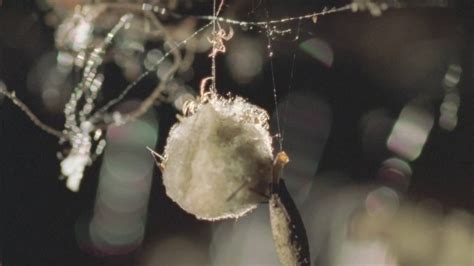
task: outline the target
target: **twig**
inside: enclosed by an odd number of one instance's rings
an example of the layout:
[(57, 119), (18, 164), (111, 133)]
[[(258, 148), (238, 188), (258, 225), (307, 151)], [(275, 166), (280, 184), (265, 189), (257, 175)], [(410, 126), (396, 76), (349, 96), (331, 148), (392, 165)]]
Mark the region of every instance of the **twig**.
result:
[(5, 86), (1, 83), (0, 84), (0, 94), (4, 95), (8, 98), (27, 115), (34, 124), (41, 129), (51, 135), (55, 136), (59, 138), (66, 138), (66, 136), (60, 131), (49, 126), (44, 123), (32, 112), (30, 108), (19, 99), (17, 97), (14, 91), (13, 92), (9, 92)]

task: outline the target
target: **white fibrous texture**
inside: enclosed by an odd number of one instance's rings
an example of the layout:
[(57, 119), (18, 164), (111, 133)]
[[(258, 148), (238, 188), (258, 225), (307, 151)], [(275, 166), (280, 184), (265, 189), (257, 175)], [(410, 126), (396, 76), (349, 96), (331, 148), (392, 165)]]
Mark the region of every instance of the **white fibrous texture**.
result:
[(208, 102), (198, 105), (191, 116), (185, 117), (170, 130), (165, 149), (165, 160), (163, 175), (163, 179), (167, 195), (185, 210), (200, 219), (213, 220), (228, 218), (236, 218), (255, 208), (259, 202), (264, 201), (263, 195), (268, 194), (268, 186), (271, 181), (272, 167), (272, 139), (268, 131), (268, 115), (263, 109), (251, 104), (239, 97), (227, 99), (215, 95)]

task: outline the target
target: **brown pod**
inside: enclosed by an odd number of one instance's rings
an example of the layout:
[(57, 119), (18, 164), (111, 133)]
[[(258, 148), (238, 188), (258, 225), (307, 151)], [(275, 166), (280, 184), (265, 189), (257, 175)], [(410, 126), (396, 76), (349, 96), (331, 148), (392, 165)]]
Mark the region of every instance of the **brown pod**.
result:
[(283, 180), (276, 177), (281, 167), (279, 167), (278, 156), (275, 163), (274, 182), (271, 187), (271, 193), (269, 202), (270, 220), (275, 247), (281, 263), (285, 266), (310, 266), (310, 258), (308, 241), (305, 228), (300, 215), (289, 193)]

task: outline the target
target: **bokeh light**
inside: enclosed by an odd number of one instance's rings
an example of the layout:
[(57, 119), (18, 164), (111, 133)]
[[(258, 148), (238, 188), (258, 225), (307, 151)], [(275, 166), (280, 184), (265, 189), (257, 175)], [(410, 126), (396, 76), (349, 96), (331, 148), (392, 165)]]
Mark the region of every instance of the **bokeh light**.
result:
[(229, 50), (226, 57), (227, 66), (233, 79), (240, 84), (245, 84), (251, 81), (255, 76), (261, 72), (263, 65), (264, 60), (263, 55), (263, 51), (262, 46), (258, 39), (245, 37), (237, 37), (229, 43)]
[(210, 258), (213, 266), (228, 265), (229, 261), (234, 266), (259, 265), (278, 265), (279, 261), (274, 247), (270, 225), (268, 205), (262, 205), (249, 214), (241, 218), (237, 222), (234, 220), (226, 220), (218, 223), (213, 226), (213, 233), (212, 242), (210, 248)]
[(208, 256), (208, 246), (203, 241), (199, 241), (187, 235), (178, 234), (160, 240), (153, 243), (147, 252), (141, 257), (139, 265), (145, 266), (168, 265), (180, 265), (207, 266), (211, 265)]
[(368, 215), (377, 215), (384, 214), (393, 215), (397, 210), (399, 206), (399, 198), (397, 192), (387, 187), (379, 187), (368, 194), (365, 201), (365, 205)]
[[(103, 162), (100, 172), (100, 176), (93, 215), (89, 225), (89, 233), (92, 246), (97, 250), (108, 255), (115, 255), (128, 252), (138, 247), (142, 242), (144, 235), (148, 202), (151, 185), (154, 162), (152, 157), (146, 149), (147, 146), (152, 147), (156, 146), (158, 126), (154, 112), (150, 112), (145, 116), (138, 120), (119, 127), (113, 126), (109, 127), (106, 138), (108, 143), (105, 149)], [(131, 105), (136, 106), (136, 103)]]
[(399, 158), (393, 157), (385, 160), (382, 164), (377, 173), (377, 179), (382, 183), (387, 186), (394, 188), (401, 191), (405, 191), (408, 187), (410, 183), (410, 179), (412, 174), (412, 170), (410, 165), (405, 161)]
[(397, 120), (387, 141), (387, 145), (390, 150), (399, 156), (410, 161), (412, 161), (419, 157), (426, 142), (429, 134), (433, 126), (434, 120), (433, 115), (426, 110), (412, 103), (408, 103), (402, 110)]
[(70, 75), (73, 69), (74, 59), (72, 55), (64, 52), (58, 52), (56, 53), (47, 53), (40, 58), (34, 68), (28, 73), (27, 84), (29, 90), (40, 97), (41, 103), (47, 111), (54, 113), (62, 113), (64, 106), (68, 99), (72, 90), (73, 85)]
[[(283, 176), (289, 191), (292, 195), (297, 205), (306, 200), (315, 174), (318, 168), (321, 157), (331, 128), (332, 118), (332, 112), (328, 104), (322, 99), (310, 91), (304, 90), (294, 90), (278, 106), (278, 112), (281, 114), (280, 119), (284, 125), (281, 129), (282, 133), (283, 148), (290, 158), (290, 163), (285, 166)], [(277, 130), (276, 112), (274, 112), (271, 122), (271, 127)], [(278, 151), (279, 147), (278, 138), (274, 140), (274, 149)]]
[[(276, 104), (280, 121), (273, 112), (271, 128), (275, 153), (280, 149), (279, 140), (291, 159), (282, 174), (305, 225), (310, 246), (312, 265), (336, 266), (371, 265), (474, 265), (474, 221), (471, 197), (471, 124), (473, 34), (468, 1), (401, 1), (404, 7), (391, 8), (375, 19), (368, 10), (352, 12), (359, 5), (373, 10), (380, 1), (356, 0), (338, 15), (330, 7), (348, 4), (336, 1), (323, 10), (322, 4), (309, 0), (292, 4), (287, 1), (225, 1), (216, 29), (235, 30), (233, 38), (223, 41), (226, 51), (216, 57), (217, 92), (243, 96), (270, 112)], [(186, 103), (198, 99), (200, 81), (212, 74), (210, 53), (212, 37), (212, 1), (140, 0), (58, 0), (0, 1), (0, 89), (8, 86), (42, 122), (74, 138), (63, 137), (60, 141), (40, 131), (9, 99), (0, 95), (0, 125), (2, 158), (1, 177), (5, 175), (6, 227), (0, 238), (5, 242), (0, 265), (123, 265), (164, 266), (280, 265), (272, 237), (268, 206), (265, 202), (238, 220), (202, 221), (187, 213), (168, 197), (161, 181), (152, 183), (155, 162), (146, 147), (162, 150), (169, 128)], [(132, 123), (103, 130), (109, 123), (126, 123), (129, 111), (134, 110), (159, 84), (175, 63), (178, 69), (168, 80), (161, 96), (148, 102), (155, 111)], [(122, 15), (133, 12), (133, 19), (124, 24), (101, 57), (93, 53)], [(68, 148), (73, 143), (89, 152), (76, 155)], [(59, 150), (68, 159), (61, 165), (53, 155)], [(87, 73), (89, 59), (97, 60), (97, 69)], [(67, 182), (58, 179), (58, 163), (68, 178)], [(106, 6), (106, 10), (95, 19), (93, 14)], [(136, 80), (144, 71), (151, 71), (142, 80)], [(158, 134), (158, 115), (164, 130)], [(182, 55), (171, 54), (164, 58), (171, 48)], [(70, 98), (76, 107), (65, 106)], [(413, 8), (417, 4), (438, 6)], [(135, 97), (140, 100), (119, 105)], [(386, 0), (388, 6), (401, 3)], [(66, 110), (66, 117), (71, 123), (62, 123)], [(189, 138), (200, 137), (196, 130)], [(106, 132), (107, 145), (100, 135)], [(75, 99), (74, 90), (83, 96)], [(310, 14), (321, 10), (325, 15)], [(109, 102), (120, 94), (120, 100)]]
[(332, 66), (334, 61), (334, 53), (331, 47), (325, 40), (318, 38), (313, 38), (303, 42), (300, 44), (300, 48), (312, 57), (328, 68)]

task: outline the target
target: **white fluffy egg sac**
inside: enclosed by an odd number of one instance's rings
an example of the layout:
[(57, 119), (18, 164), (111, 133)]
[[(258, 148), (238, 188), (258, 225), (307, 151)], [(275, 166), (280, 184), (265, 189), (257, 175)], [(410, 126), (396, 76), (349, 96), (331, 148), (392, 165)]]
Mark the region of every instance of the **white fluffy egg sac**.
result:
[(163, 179), (167, 195), (186, 211), (200, 219), (213, 220), (228, 218), (236, 218), (255, 208), (259, 202), (263, 201), (262, 194), (268, 194), (268, 186), (271, 181), (272, 167), (272, 139), (268, 131), (268, 114), (262, 109), (245, 101), (239, 97), (228, 99), (218, 96), (213, 96), (209, 101), (198, 105), (191, 116), (185, 117), (171, 128), (165, 149), (165, 156), (166, 160), (164, 164)]

